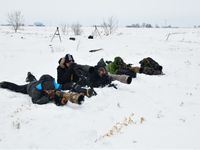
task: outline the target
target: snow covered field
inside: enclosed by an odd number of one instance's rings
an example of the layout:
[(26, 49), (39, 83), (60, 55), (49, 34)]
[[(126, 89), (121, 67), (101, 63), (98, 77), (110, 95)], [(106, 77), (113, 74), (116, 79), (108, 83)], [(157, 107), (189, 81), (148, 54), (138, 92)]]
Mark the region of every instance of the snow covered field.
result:
[[(117, 89), (107, 87), (94, 90), (99, 94), (91, 98), (86, 98), (84, 104), (80, 106), (69, 103), (63, 107), (58, 107), (54, 104), (40, 105), (33, 105), (29, 96), (8, 91), (0, 88), (0, 149), (13, 148), (21, 149), (22, 148), (35, 148), (44, 149), (55, 148), (70, 149), (74, 148), (83, 149), (92, 149), (96, 148), (105, 149), (132, 149), (136, 148), (153, 149), (174, 148), (188, 149), (195, 148), (200, 149), (200, 55), (200, 29), (134, 29), (120, 28), (115, 35), (98, 37), (92, 40), (86, 38), (95, 29), (91, 28), (84, 28), (84, 33), (74, 41), (68, 40), (69, 36), (62, 36), (62, 44), (57, 37), (51, 43), (50, 40), (57, 27), (44, 27), (40, 28), (32, 27), (26, 27), (18, 33), (13, 33), (13, 31), (5, 27), (0, 27), (0, 81), (11, 81), (20, 84), (24, 84), (27, 72), (30, 71), (38, 78), (43, 74), (50, 74), (56, 78), (56, 69), (59, 58), (68, 53), (73, 55), (77, 63), (84, 64), (95, 65), (101, 57), (105, 60), (112, 60), (116, 56), (120, 56), (128, 63), (139, 65), (138, 62), (142, 59), (149, 56), (153, 58), (160, 63), (163, 67), (164, 76), (150, 76), (142, 74), (138, 74), (137, 78), (133, 80), (131, 85), (127, 85), (117, 82), (119, 88)], [(103, 48), (103, 50), (93, 53), (89, 53), (89, 50)]]

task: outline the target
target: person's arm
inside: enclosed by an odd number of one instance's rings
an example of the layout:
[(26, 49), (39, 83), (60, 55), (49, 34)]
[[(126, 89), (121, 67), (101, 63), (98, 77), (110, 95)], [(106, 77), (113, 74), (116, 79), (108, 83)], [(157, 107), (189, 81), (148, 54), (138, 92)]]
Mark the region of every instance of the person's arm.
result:
[(50, 100), (48, 96), (43, 96), (38, 99), (32, 98), (32, 102), (35, 104), (46, 104), (50, 102)]
[(90, 86), (93, 87), (97, 87), (95, 88), (99, 87), (103, 87), (110, 84), (112, 82), (112, 78), (108, 75), (102, 76), (104, 77), (100, 77), (96, 74), (98, 73), (93, 72), (95, 73), (90, 74), (88, 80)]
[(48, 95), (43, 93), (43, 91), (40, 91), (35, 88), (34, 87), (31, 93), (33, 94), (31, 94), (32, 102), (35, 104), (45, 104), (51, 101)]
[(72, 74), (69, 69), (64, 68), (64, 69), (59, 66), (58, 65), (57, 72), (57, 82), (60, 84), (65, 84), (66, 82), (70, 82), (71, 80), (71, 76)]

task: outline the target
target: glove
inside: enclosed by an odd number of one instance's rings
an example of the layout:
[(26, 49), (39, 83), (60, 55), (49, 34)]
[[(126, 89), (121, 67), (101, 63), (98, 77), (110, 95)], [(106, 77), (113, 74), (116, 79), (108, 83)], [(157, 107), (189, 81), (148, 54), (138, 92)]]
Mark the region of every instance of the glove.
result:
[(100, 80), (99, 78), (99, 83), (101, 87), (103, 87), (110, 84), (112, 81), (111, 77), (108, 75), (104, 75)]
[(52, 99), (50, 100), (54, 99), (55, 95), (55, 90), (44, 90), (44, 93), (50, 98), (48, 99)]
[(64, 96), (64, 93), (60, 91), (56, 91), (55, 94), (54, 101), (57, 106), (61, 106), (65, 105), (68, 101)]

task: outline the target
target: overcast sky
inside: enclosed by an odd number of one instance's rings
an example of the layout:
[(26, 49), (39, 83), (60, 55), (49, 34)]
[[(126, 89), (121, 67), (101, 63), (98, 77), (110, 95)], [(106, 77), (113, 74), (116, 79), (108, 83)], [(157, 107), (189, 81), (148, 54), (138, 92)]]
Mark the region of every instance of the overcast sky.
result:
[(58, 25), (62, 23), (66, 23), (70, 24), (75, 22), (79, 22), (83, 25), (88, 25), (101, 24), (104, 19), (105, 21), (108, 17), (113, 16), (117, 18), (120, 25), (126, 25), (134, 23), (144, 23), (142, 22), (150, 23), (153, 25), (157, 24), (160, 25), (166, 25), (170, 24), (174, 26), (189, 26), (200, 25), (200, 0), (0, 0), (0, 23), (6, 23), (7, 14), (15, 10), (20, 10), (24, 16), (25, 24), (33, 24), (33, 22), (38, 21), (42, 22), (49, 25)]

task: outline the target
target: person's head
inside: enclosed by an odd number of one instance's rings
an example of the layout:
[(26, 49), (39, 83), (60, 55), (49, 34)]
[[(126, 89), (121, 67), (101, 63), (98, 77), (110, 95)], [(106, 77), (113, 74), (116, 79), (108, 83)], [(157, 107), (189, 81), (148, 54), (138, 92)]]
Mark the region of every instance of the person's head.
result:
[(66, 54), (64, 58), (65, 60), (65, 65), (68, 67), (75, 62), (73, 56), (70, 54)]
[(122, 58), (120, 57), (115, 57), (114, 60), (115, 64), (120, 66), (124, 64), (124, 62)]
[(102, 77), (107, 74), (107, 72), (105, 68), (103, 67), (99, 67), (97, 71), (98, 71), (99, 78), (100, 77)]
[(39, 91), (46, 91), (47, 93), (51, 93), (56, 90), (59, 90), (61, 87), (61, 85), (57, 83), (53, 77), (49, 75), (42, 75), (38, 81), (39, 83), (36, 85), (36, 89)]

